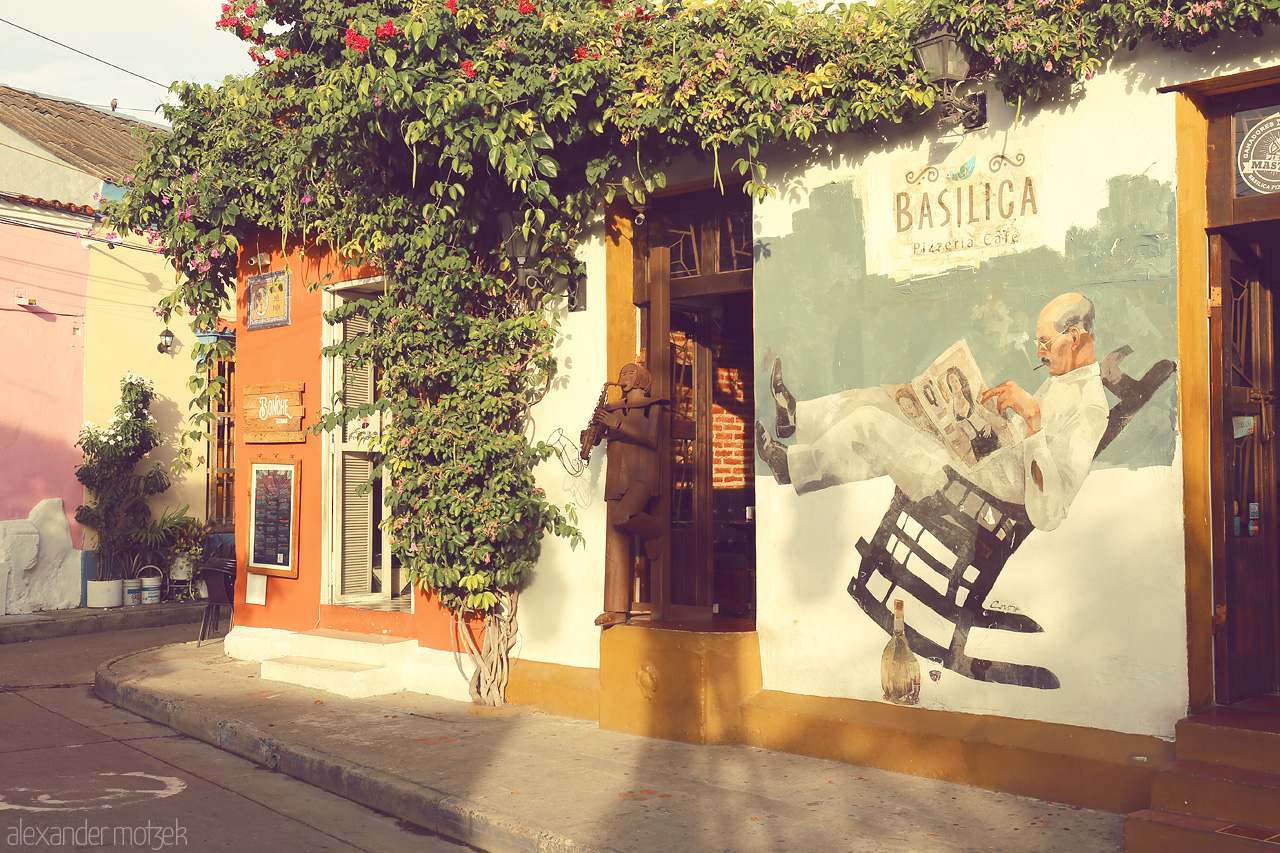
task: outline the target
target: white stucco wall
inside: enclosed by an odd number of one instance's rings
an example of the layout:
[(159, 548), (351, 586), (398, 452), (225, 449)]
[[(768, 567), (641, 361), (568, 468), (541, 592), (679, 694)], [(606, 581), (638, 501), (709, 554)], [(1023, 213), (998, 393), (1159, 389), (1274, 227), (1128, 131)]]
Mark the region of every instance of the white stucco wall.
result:
[[(987, 602), (1011, 603), (1041, 624), (1043, 634), (973, 629), (965, 649), (970, 656), (1043, 666), (1060, 678), (1059, 689), (1040, 689), (972, 680), (922, 658), (921, 707), (1033, 719), (1172, 738), (1174, 723), (1187, 712), (1187, 651), (1181, 459), (1174, 430), (1175, 456), (1163, 465), (1094, 467), (1058, 530), (1033, 532), (1006, 564)], [(901, 329), (904, 342), (923, 335), (929, 325), (955, 325), (952, 340), (966, 336), (966, 327), (996, 311), (1009, 292), (1023, 287), (1050, 297), (1066, 288), (1033, 275), (1024, 280), (981, 285), (984, 268), (1000, 254), (905, 261), (894, 253), (894, 196), (905, 161), (953, 168), (971, 154), (1030, 147), (1043, 161), (1034, 171), (1040, 210), (1028, 241), (1014, 250), (1059, 258), (1076, 236), (1123, 212), (1111, 208), (1115, 183), (1149, 179), (1171, 195), (1176, 186), (1175, 95), (1156, 93), (1155, 87), (1212, 77), (1276, 62), (1280, 38), (1234, 38), (1215, 50), (1190, 55), (1145, 48), (1085, 84), (1078, 99), (1016, 110), (989, 93), (989, 127), (966, 135), (923, 126), (900, 133), (881, 147), (847, 138), (809, 165), (799, 158), (770, 177), (801, 190), (757, 206), (757, 238), (775, 245), (809, 223), (803, 216), (818, 191), (848, 191), (865, 222), (866, 274), (886, 281), (906, 300), (927, 290), (929, 280), (961, 267), (973, 268), (974, 287), (991, 287), (991, 304), (961, 316), (934, 316), (924, 305), (916, 326)], [(759, 628), (766, 690), (881, 701), (880, 658), (889, 637), (863, 614), (845, 589), (861, 562), (855, 543), (874, 534), (894, 492), (888, 476), (802, 495), (775, 483), (764, 464), (757, 461)], [(1150, 328), (1142, 303), (1115, 305), (1125, 281), (1103, 277), (1114, 298), (1098, 309), (1125, 313), (1110, 341), (1099, 341), (1098, 358), (1126, 340), (1140, 352), (1172, 337), (1170, 330)], [(906, 598), (908, 623), (947, 646), (952, 626), (899, 589), (889, 599)], [(777, 341), (760, 340), (760, 301), (771, 280), (757, 267), (757, 372), (766, 375)], [(1027, 346), (1035, 330), (1021, 327), (1005, 311), (1007, 347)], [(1169, 316), (1176, 284), (1165, 272), (1168, 283), (1158, 296), (1161, 317)], [(757, 415), (772, 426), (773, 404), (758, 383)], [(1120, 262), (1126, 246), (1116, 245), (1098, 263)], [(1158, 357), (1201, 358), (1201, 354), (1148, 353), (1141, 366)], [(1162, 232), (1152, 244), (1177, 236)], [(1008, 377), (986, 376), (990, 385)]]
[[(568, 540), (549, 534), (542, 539), (542, 555), (519, 603), (520, 635), (513, 657), (584, 667), (599, 666), (599, 629), (592, 622), (601, 610), (603, 596), (605, 503), (603, 499), (604, 455), (603, 444), (592, 453), (589, 467), (578, 476), (572, 476), (555, 456), (538, 469), (538, 480), (551, 502), (563, 507), (572, 506), (585, 542), (572, 549)], [(602, 227), (589, 231), (578, 253), (587, 268), (587, 310), (563, 314), (557, 348), (558, 372), (544, 400), (534, 409), (529, 438), (552, 443), (558, 429), (573, 442), (570, 454), (575, 452), (581, 431), (589, 421), (606, 376), (605, 251)]]
[(103, 184), (101, 179), (62, 163), (56, 155), (37, 145), (8, 127), (0, 124), (0, 191), (17, 195), (23, 195), (81, 205), (96, 206), (93, 194), (101, 191)]
[(0, 615), (23, 614), (76, 607), (80, 600), (80, 581), (81, 551), (73, 547), (70, 529), (61, 498), (50, 498), (40, 502), (31, 511), (27, 519), (0, 521)]
[[(1176, 191), (1175, 96), (1155, 88), (1263, 67), (1280, 61), (1280, 35), (1239, 36), (1190, 55), (1149, 46), (1124, 56), (1071, 97), (1038, 106), (1003, 104), (995, 90), (989, 92), (989, 125), (973, 134), (943, 133), (931, 121), (887, 131), (887, 140), (852, 134), (828, 146), (766, 154), (772, 180), (786, 191), (756, 207), (756, 237), (766, 259), (801, 229), (829, 229), (831, 241), (860, 241), (837, 262), (810, 252), (780, 273), (777, 259), (756, 262), (757, 417), (773, 425), (766, 377), (780, 346), (777, 317), (760, 313), (769, 290), (802, 281), (811, 267), (848, 281), (828, 294), (840, 311), (859, 308), (842, 302), (870, 278), (906, 299), (927, 291), (929, 281), (967, 267), (992, 295), (960, 315), (926, 304), (900, 334), (905, 342), (924, 331), (957, 340), (981, 325), (1011, 363), (1023, 358), (1024, 384), (1043, 380), (1026, 350), (1034, 332), (1035, 313), (1005, 311), (1002, 294), (1021, 288), (1025, 303), (1038, 305), (1067, 288), (1054, 279), (990, 282), (999, 252), (904, 265), (894, 253), (893, 182), (906, 161), (953, 165), (1020, 146), (1031, 153), (1039, 211), (1025, 241), (1001, 261), (1057, 271), (1083, 239), (1152, 213), (1123, 209), (1127, 184), (1140, 185), (1171, 202)], [(1185, 711), (1188, 691), (1181, 448), (1173, 412), (1175, 377), (1166, 384), (1152, 424), (1160, 459), (1135, 462), (1118, 449), (1095, 464), (1060, 528), (1034, 531), (1008, 561), (987, 603), (1015, 607), (1044, 628), (1039, 634), (973, 629), (966, 650), (973, 656), (1042, 666), (1058, 676), (1059, 688), (1043, 689), (976, 681), (922, 659), (921, 707), (1029, 719), (1167, 737)], [(800, 694), (883, 701), (879, 664), (888, 636), (863, 614), (846, 589), (861, 560), (854, 546), (859, 537), (872, 538), (895, 488), (887, 476), (802, 495), (776, 483), (757, 458), (757, 602), (765, 688)], [(554, 459), (541, 469), (541, 482), (554, 502), (574, 504), (586, 548), (547, 536), (542, 559), (521, 604), (519, 657), (578, 666), (598, 666), (598, 632), (590, 621), (601, 605), (605, 508), (601, 496), (603, 453), (580, 479), (568, 476)], [(1098, 357), (1128, 342), (1136, 351), (1124, 369), (1137, 374), (1158, 359), (1201, 358), (1176, 350), (1176, 235), (1170, 206), (1164, 230), (1132, 235), (1140, 248), (1158, 256), (1148, 268), (1128, 243), (1090, 248), (1106, 292), (1110, 340), (1100, 340)], [(567, 317), (560, 346), (561, 374), (535, 414), (534, 438), (549, 440), (557, 426), (576, 441), (605, 378), (604, 251), (598, 234), (585, 244), (590, 309)], [(842, 235), (842, 221), (804, 219), (816, 194), (829, 201), (843, 192), (863, 225)], [(804, 323), (783, 330), (807, 356), (839, 362), (849, 340), (813, 338)], [(921, 631), (945, 641), (952, 629), (912, 601), (907, 620)], [(1130, 305), (1116, 299), (1132, 269), (1135, 289), (1146, 288)], [(687, 173), (688, 161), (670, 169), (669, 184), (706, 175)], [(817, 325), (827, 320), (821, 304), (796, 309)], [(850, 364), (814, 373), (832, 383)], [(812, 383), (813, 395), (839, 390)]]

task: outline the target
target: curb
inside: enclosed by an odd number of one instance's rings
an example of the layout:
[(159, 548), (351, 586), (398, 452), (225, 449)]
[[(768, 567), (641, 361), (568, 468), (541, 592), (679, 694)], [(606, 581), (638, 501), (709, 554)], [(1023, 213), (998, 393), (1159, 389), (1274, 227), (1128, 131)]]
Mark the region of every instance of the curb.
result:
[(136, 605), (99, 611), (55, 611), (56, 615), (36, 615), (28, 620), (0, 624), (0, 644), (96, 633), (105, 631), (195, 623), (200, 622), (207, 602), (171, 602), (149, 605)]
[(114, 670), (117, 663), (142, 652), (131, 652), (104, 662), (96, 670), (94, 691), (98, 698), (193, 738), (346, 799), (406, 821), (440, 835), (490, 853), (617, 853), (611, 849), (580, 844), (558, 833), (522, 823), (445, 792), (302, 745), (284, 742), (241, 720), (221, 718), (208, 709), (185, 700), (167, 698), (144, 687), (140, 678), (129, 678)]

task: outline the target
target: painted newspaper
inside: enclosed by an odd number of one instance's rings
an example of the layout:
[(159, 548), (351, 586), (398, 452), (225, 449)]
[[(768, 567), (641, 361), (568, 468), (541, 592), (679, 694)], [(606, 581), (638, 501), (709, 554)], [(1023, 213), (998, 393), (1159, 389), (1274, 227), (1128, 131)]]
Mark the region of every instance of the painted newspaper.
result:
[(911, 383), (882, 386), (920, 431), (939, 440), (947, 450), (963, 474), (979, 469), (998, 449), (1019, 443), (1022, 431), (1014, 428), (996, 409), (994, 399), (981, 403), (982, 395), (988, 388), (965, 339), (950, 347)]

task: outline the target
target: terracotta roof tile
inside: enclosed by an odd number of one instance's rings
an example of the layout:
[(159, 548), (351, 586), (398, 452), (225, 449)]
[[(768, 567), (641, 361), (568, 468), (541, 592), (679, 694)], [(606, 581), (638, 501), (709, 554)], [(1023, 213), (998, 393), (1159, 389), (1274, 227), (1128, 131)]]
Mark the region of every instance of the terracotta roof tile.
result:
[(75, 102), (36, 94), (0, 85), (0, 123), (68, 163), (94, 176), (118, 185), (141, 156), (143, 143), (131, 133), (138, 128), (148, 131), (163, 131), (159, 127), (100, 110)]
[(96, 212), (94, 208), (88, 205), (77, 205), (72, 203), (33, 197), (23, 194), (0, 193), (0, 200), (33, 207), (39, 207), (78, 214), (86, 216), (95, 216)]

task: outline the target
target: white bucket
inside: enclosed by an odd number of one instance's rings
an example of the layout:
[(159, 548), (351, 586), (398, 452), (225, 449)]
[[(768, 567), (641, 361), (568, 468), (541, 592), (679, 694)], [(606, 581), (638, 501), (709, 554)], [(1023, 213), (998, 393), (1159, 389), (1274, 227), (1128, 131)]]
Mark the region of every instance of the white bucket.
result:
[(141, 591), (142, 579), (127, 579), (123, 581), (123, 605), (138, 605), (141, 601)]
[(122, 602), (122, 581), (118, 579), (107, 581), (87, 581), (86, 603), (89, 608), (107, 608), (120, 606)]
[[(137, 574), (141, 582), (141, 603), (145, 605), (159, 603), (163, 578), (163, 572), (157, 566), (149, 565), (141, 568)], [(154, 571), (154, 575), (143, 575), (149, 570)]]

